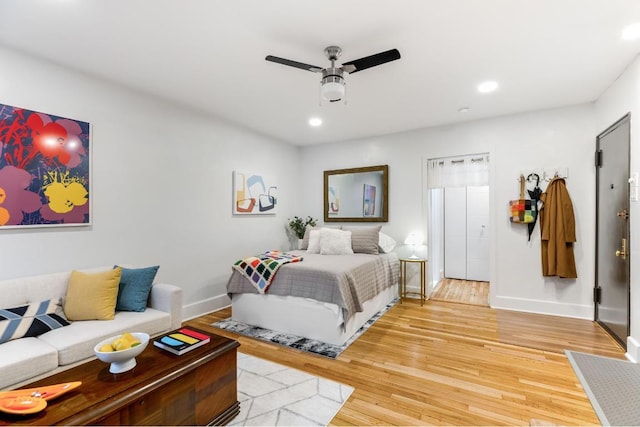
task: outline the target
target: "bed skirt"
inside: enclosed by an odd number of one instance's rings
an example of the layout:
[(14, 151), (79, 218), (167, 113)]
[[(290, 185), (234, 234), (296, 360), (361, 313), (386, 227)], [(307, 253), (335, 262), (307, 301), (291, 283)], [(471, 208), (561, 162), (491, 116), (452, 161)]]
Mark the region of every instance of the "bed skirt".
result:
[(398, 296), (398, 289), (397, 284), (386, 289), (371, 299), (363, 303), (363, 311), (355, 313), (345, 324), (341, 311), (338, 306), (334, 304), (321, 302), (311, 299), (287, 296), (248, 293), (232, 295), (232, 320), (263, 328), (313, 339), (335, 345), (342, 345), (370, 318)]

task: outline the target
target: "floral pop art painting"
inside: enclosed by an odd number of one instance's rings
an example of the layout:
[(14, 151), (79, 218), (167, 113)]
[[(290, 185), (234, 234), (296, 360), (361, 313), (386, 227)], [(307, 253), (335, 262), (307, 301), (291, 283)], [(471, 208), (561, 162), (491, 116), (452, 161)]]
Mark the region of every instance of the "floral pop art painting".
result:
[(90, 225), (90, 193), (89, 189), (90, 171), (89, 153), (90, 131), (89, 123), (2, 104), (0, 104), (0, 228), (32, 226), (83, 225)]

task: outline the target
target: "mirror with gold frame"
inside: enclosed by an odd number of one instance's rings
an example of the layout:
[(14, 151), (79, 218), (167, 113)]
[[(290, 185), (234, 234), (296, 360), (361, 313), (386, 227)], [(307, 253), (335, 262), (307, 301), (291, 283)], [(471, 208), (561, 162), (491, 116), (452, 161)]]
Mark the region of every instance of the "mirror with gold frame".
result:
[(376, 166), (324, 171), (324, 222), (388, 222), (388, 165)]

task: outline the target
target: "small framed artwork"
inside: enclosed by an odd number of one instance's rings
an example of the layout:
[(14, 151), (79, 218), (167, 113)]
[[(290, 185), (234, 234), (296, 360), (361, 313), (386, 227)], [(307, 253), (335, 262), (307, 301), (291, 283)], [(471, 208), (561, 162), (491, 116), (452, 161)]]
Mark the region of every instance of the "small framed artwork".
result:
[(273, 180), (258, 173), (250, 173), (235, 171), (233, 173), (233, 215), (240, 215), (265, 214), (275, 214), (277, 210), (277, 203), (278, 199), (277, 192), (277, 186)]
[(0, 104), (0, 228), (10, 228), (56, 226), (76, 226), (89, 225), (91, 216), (90, 167), (90, 126), (88, 122), (62, 117), (3, 104)]
[(363, 195), (363, 217), (370, 217), (375, 216), (375, 208), (376, 190), (376, 186), (368, 184), (364, 184)]

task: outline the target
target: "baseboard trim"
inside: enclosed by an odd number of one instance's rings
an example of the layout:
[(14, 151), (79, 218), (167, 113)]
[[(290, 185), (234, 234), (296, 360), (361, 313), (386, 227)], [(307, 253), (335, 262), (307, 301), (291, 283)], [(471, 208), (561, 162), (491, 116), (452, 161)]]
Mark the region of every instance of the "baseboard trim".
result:
[(594, 309), (592, 305), (588, 305), (570, 304), (546, 301), (499, 296), (495, 296), (491, 302), (491, 307), (497, 309), (502, 309), (542, 314), (583, 319), (592, 320), (593, 318)]
[(231, 305), (231, 300), (225, 293), (208, 299), (184, 306), (183, 307), (183, 321), (189, 320), (220, 309), (225, 308)]
[(634, 338), (628, 335), (627, 340), (627, 351), (625, 355), (627, 359), (634, 363), (640, 363), (640, 343)]

